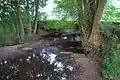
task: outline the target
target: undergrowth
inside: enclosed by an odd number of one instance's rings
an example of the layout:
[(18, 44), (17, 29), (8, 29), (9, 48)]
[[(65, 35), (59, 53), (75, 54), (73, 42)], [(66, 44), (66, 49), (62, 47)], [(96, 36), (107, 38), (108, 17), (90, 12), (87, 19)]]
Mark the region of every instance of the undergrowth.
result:
[(103, 49), (104, 54), (105, 54), (102, 58), (102, 74), (103, 80), (107, 80), (106, 79), (110, 80), (120, 76), (120, 44), (115, 44), (110, 47), (106, 48)]

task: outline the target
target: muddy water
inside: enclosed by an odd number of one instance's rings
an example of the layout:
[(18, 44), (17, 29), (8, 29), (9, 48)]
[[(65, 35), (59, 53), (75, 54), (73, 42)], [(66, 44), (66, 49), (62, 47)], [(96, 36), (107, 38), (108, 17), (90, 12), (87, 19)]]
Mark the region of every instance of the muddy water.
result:
[(64, 57), (60, 57), (58, 56), (60, 48), (60, 46), (56, 45), (46, 45), (48, 46), (40, 47), (39, 47), (33, 50), (34, 51), (27, 52), (24, 54), (10, 58), (4, 58), (1, 60), (0, 61), (0, 80), (69, 80), (67, 79), (69, 74), (74, 70), (73, 63), (73, 59), (69, 57), (71, 56), (69, 55), (64, 55)]

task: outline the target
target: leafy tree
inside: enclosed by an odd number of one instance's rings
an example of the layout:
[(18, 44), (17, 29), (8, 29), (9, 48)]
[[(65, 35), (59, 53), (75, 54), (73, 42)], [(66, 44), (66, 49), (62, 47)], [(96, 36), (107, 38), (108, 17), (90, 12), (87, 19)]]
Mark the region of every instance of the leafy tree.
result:
[[(56, 1), (58, 7), (56, 9), (60, 10), (60, 12), (62, 11), (65, 17), (66, 15), (67, 17), (67, 14), (75, 13), (71, 16), (73, 17), (75, 16), (77, 17), (72, 19), (72, 20), (76, 20), (77, 21), (80, 28), (80, 30), (82, 34), (82, 43), (83, 47), (87, 52), (90, 51), (91, 53), (95, 50), (100, 46), (101, 39), (100, 36), (101, 38), (100, 31), (100, 18), (101, 20), (103, 10), (106, 3), (106, 0), (68, 0), (70, 1), (62, 0), (57, 0), (57, 1), (55, 0), (55, 3)], [(69, 14), (68, 17), (71, 17)]]
[[(0, 27), (1, 31), (0, 29), (1, 32), (0, 33), (2, 33), (1, 35), (3, 34), (4, 37), (6, 35), (8, 38), (12, 33), (12, 36), (16, 37), (17, 41), (18, 40), (21, 38), (22, 41), (25, 37), (23, 36), (26, 36), (26, 33), (31, 35), (33, 30), (35, 34), (36, 32), (38, 19), (43, 17), (40, 17), (44, 15), (39, 15), (44, 13), (41, 13), (39, 8), (47, 6), (46, 5), (46, 1), (48, 0), (6, 0), (8, 1), (4, 0), (0, 0)], [(1, 38), (3, 38), (3, 41), (6, 40), (5, 38), (1, 36)], [(11, 34), (9, 35), (8, 36), (8, 31)], [(37, 9), (35, 11), (35, 9), (37, 5)], [(34, 24), (31, 23), (34, 22)], [(11, 37), (10, 41), (12, 39)], [(36, 16), (35, 14), (36, 11)]]
[(1, 33), (0, 40), (0, 44), (2, 42), (3, 43), (7, 43), (5, 42), (10, 43), (8, 42), (12, 41), (12, 43), (15, 38), (15, 34), (19, 33), (18, 32), (18, 29), (16, 25), (17, 21), (15, 11), (15, 7), (13, 3), (13, 0), (10, 1), (10, 0), (5, 1), (7, 0), (1, 0), (0, 3), (0, 35)]
[(100, 36), (101, 38), (100, 31), (100, 21), (102, 14), (106, 1), (107, 0), (91, 0), (93, 1), (89, 0), (76, 0), (76, 3), (78, 15), (78, 23), (82, 33), (82, 43), (83, 47), (85, 50), (86, 51), (90, 53), (94, 53), (98, 48), (100, 45), (101, 40)]

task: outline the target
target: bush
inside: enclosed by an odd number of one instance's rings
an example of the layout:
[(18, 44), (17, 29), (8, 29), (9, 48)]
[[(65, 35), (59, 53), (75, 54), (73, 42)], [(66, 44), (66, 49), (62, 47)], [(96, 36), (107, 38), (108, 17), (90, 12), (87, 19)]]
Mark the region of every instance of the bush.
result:
[(117, 45), (111, 45), (113, 46), (103, 50), (104, 54), (105, 53), (104, 57), (102, 57), (102, 75), (104, 79), (109, 78), (114, 78), (120, 76), (120, 44), (115, 44)]

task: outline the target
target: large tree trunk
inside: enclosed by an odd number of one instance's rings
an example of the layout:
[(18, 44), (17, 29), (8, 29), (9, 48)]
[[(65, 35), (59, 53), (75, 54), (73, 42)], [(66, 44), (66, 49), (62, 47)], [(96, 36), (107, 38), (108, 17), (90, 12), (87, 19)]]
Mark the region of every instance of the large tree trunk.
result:
[[(101, 38), (100, 37), (100, 21), (102, 14), (106, 1), (107, 0), (76, 0), (77, 2), (76, 1), (78, 16), (78, 21), (82, 34), (82, 42), (83, 48), (86, 50), (84, 51), (91, 52), (97, 49), (100, 45)], [(90, 6), (93, 5), (95, 6)]]
[(37, 28), (38, 17), (38, 13), (39, 3), (38, 1), (40, 0), (35, 0), (35, 13), (34, 26), (34, 32), (32, 33), (36, 34)]
[(30, 18), (31, 20), (29, 10), (29, 0), (26, 0), (26, 4), (27, 4), (26, 8), (27, 18), (29, 30), (29, 35), (31, 35), (32, 31), (31, 22)]
[[(92, 31), (90, 35), (89, 41), (87, 42), (89, 42), (88, 46), (89, 44), (91, 48), (90, 52), (91, 51), (94, 51), (91, 49), (94, 49), (94, 50), (99, 48), (101, 43), (101, 33), (100, 35), (101, 32), (100, 31), (101, 27), (100, 29), (101, 25), (100, 27), (100, 22), (102, 15), (103, 10), (106, 3), (106, 0), (99, 0), (99, 2), (96, 13), (95, 14), (94, 20), (92, 28)], [(89, 46), (88, 48), (90, 49)]]
[(21, 18), (20, 13), (18, 2), (18, 0), (15, 0), (15, 3), (16, 7), (15, 5), (16, 9), (16, 13), (19, 21), (20, 27), (20, 36), (23, 41), (25, 33), (24, 30), (23, 23)]

